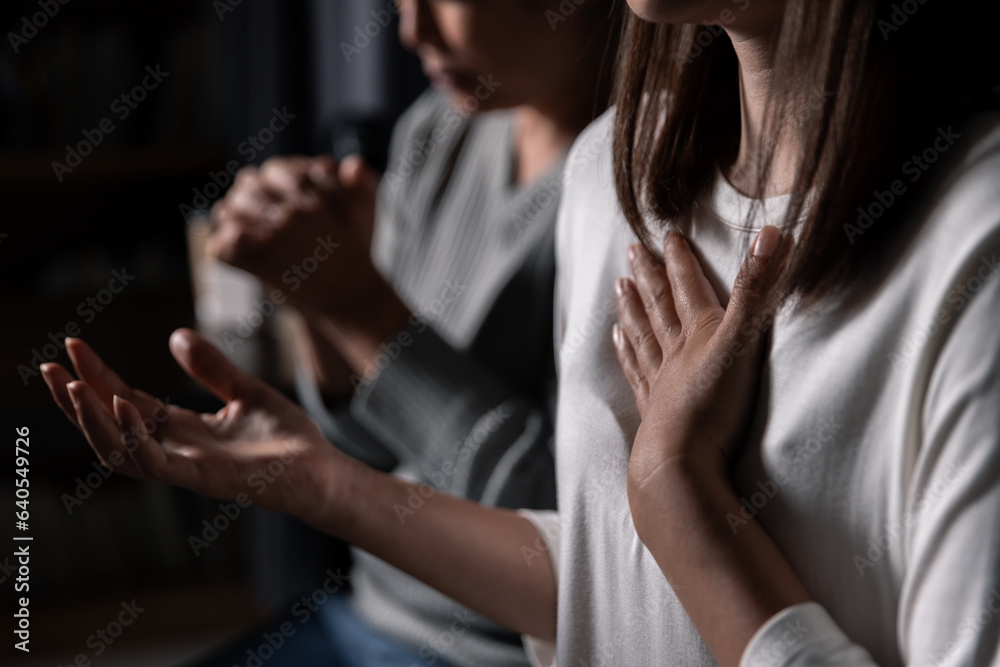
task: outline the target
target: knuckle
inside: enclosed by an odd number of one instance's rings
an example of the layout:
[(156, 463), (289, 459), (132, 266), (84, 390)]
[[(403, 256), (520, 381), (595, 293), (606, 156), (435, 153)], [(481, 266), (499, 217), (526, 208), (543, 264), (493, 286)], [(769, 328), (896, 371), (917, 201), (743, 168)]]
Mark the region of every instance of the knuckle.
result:
[(654, 284), (647, 290), (647, 294), (643, 304), (648, 312), (661, 310), (664, 306), (669, 294), (668, 290), (661, 284)]
[(732, 295), (732, 299), (740, 303), (745, 303), (754, 301), (760, 298), (763, 293), (763, 277), (755, 272), (749, 271), (741, 271), (738, 275), (736, 279)]
[(645, 384), (645, 377), (642, 372), (637, 369), (633, 369), (629, 376), (630, 382), (634, 390), (638, 391), (642, 389)]
[(723, 320), (723, 314), (714, 309), (708, 309), (698, 314), (692, 322), (689, 328), (689, 337), (695, 336), (703, 332), (713, 333), (719, 327)]
[(649, 345), (656, 338), (650, 328), (644, 327), (634, 331), (632, 338), (633, 346), (637, 349), (642, 349)]
[(249, 186), (256, 181), (258, 175), (257, 172), (257, 167), (253, 166), (247, 166), (239, 171), (234, 181), (234, 188), (238, 187), (241, 188)]

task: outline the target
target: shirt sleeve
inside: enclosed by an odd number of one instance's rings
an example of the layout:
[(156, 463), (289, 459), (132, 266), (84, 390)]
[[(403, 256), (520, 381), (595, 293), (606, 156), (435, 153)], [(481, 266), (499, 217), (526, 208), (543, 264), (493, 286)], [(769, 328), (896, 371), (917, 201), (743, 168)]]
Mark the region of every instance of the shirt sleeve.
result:
[(554, 386), (536, 396), (518, 391), (467, 353), (451, 347), (429, 325), (415, 323), (396, 337), (391, 355), (386, 355), (385, 365), (371, 381), (361, 383), (350, 407), (355, 420), (376, 436), (401, 463), (415, 464), (434, 487), (492, 506), (550, 508), (555, 506), (555, 466), (552, 448)]
[(744, 651), (739, 667), (822, 667), (829, 666), (874, 667), (876, 664), (865, 650), (850, 641), (822, 606), (814, 602), (791, 606), (776, 614), (757, 631)]
[[(977, 252), (967, 254), (971, 258), (958, 276), (950, 276), (947, 283), (961, 286), (952, 294), (946, 311), (953, 323), (928, 369), (930, 374), (919, 423), (922, 446), (914, 465), (910, 495), (903, 523), (908, 528), (903, 544), (906, 562), (898, 620), (899, 642), (905, 664), (950, 667), (997, 664), (1000, 659), (1000, 432), (1000, 342), (996, 333), (1000, 308), (1000, 267), (996, 260), (1000, 242), (995, 230)], [(955, 293), (968, 297), (964, 303), (954, 299)]]
[[(560, 533), (559, 516), (556, 511), (541, 511), (519, 510), (517, 514), (529, 520), (538, 532), (544, 546), (544, 553), (538, 553), (533, 546), (525, 545), (523, 551), (526, 560), (530, 566), (545, 566), (545, 560), (552, 569), (557, 591), (559, 582), (559, 565)], [(544, 641), (528, 635), (521, 635), (526, 652), (533, 667), (556, 667), (556, 642)]]
[[(904, 563), (897, 617), (897, 640), (903, 664), (922, 667), (973, 667), (1000, 664), (1000, 434), (1000, 346), (996, 330), (1000, 303), (1000, 267), (991, 251), (976, 254), (957, 280), (961, 286), (977, 288), (961, 301), (949, 303), (947, 310), (949, 328), (929, 344), (923, 362), (926, 368), (926, 388), (918, 394), (914, 423), (920, 444), (914, 464), (902, 520)], [(740, 667), (773, 666), (794, 667), (810, 665), (867, 666), (876, 664), (862, 648), (852, 644), (823, 608), (813, 602), (784, 609), (759, 630), (745, 649)]]
[(342, 451), (374, 468), (383, 471), (389, 471), (396, 467), (398, 461), (382, 444), (356, 421), (350, 413), (350, 400), (344, 400), (333, 406), (327, 406), (311, 372), (297, 366), (295, 375), (296, 391), (299, 402), (313, 421), (318, 425), (326, 438)]

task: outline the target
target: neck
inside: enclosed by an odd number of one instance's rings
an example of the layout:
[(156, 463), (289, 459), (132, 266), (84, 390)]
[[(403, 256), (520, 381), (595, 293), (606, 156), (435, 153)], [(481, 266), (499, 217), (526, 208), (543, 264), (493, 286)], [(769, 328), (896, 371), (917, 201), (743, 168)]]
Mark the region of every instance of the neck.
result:
[(517, 183), (529, 183), (544, 175), (566, 154), (576, 138), (591, 121), (595, 113), (605, 109), (610, 98), (612, 82), (609, 68), (601, 68), (602, 51), (592, 47), (578, 62), (572, 75), (559, 77), (548, 84), (545, 95), (515, 109), (517, 131), (514, 150), (517, 160)]
[(516, 179), (519, 184), (529, 183), (541, 177), (567, 153), (575, 138), (587, 124), (585, 120), (576, 120), (564, 119), (535, 106), (521, 106), (515, 110), (516, 128), (514, 148), (517, 162)]
[[(769, 145), (771, 137), (763, 136), (767, 110), (766, 106), (774, 87), (773, 68), (776, 22), (766, 27), (748, 32), (729, 31), (739, 62), (741, 114), (740, 144), (737, 158), (727, 174), (732, 185), (745, 194), (755, 194), (762, 167), (760, 157)], [(765, 181), (763, 196), (767, 197), (786, 193), (791, 191), (795, 175), (795, 158), (798, 147), (797, 137), (792, 132), (784, 131), (777, 141), (770, 171)]]

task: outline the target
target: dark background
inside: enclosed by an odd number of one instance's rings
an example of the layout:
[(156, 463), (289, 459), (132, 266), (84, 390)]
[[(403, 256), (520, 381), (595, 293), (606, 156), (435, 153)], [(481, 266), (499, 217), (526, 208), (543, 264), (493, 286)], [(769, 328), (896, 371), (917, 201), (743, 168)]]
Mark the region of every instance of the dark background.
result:
[[(3, 664), (70, 664), (80, 652), (99, 665), (175, 665), (255, 623), (294, 595), (321, 585), (326, 567), (342, 562), (342, 547), (287, 519), (249, 508), (196, 558), (187, 539), (219, 512), (218, 503), (185, 492), (117, 477), (101, 479), (88, 498), (68, 511), (65, 501), (95, 469), (87, 443), (54, 406), (41, 377), (28, 373), (35, 352), (67, 364), (65, 351), (52, 347), (69, 322), (128, 380), (173, 403), (210, 411), (219, 406), (177, 368), (165, 345), (171, 330), (196, 323), (182, 203), (189, 206), (231, 159), (248, 164), (244, 141), (266, 127), (276, 108), (297, 116), (252, 162), (257, 164), (271, 154), (363, 151), (375, 165), (384, 162), (391, 123), (425, 85), (416, 60), (399, 47), (394, 20), (348, 61), (340, 46), (393, 5), (385, 0), (278, 0), (137, 2), (123, 0), (5, 1), (0, 8), (0, 182), (0, 376), (0, 422), (4, 435), (3, 490), (0, 494), (0, 608)], [(31, 655), (13, 651), (14, 559), (14, 428), (30, 427), (31, 596)], [(97, 659), (86, 638), (115, 619), (121, 603), (133, 600), (146, 611)], [(107, 119), (115, 126), (72, 171), (58, 179), (52, 167)], [(170, 74), (122, 119), (114, 101), (142, 81), (148, 66)], [(77, 307), (107, 287), (115, 269), (136, 277), (89, 321)], [(25, 36), (27, 43), (12, 44), (10, 34)]]

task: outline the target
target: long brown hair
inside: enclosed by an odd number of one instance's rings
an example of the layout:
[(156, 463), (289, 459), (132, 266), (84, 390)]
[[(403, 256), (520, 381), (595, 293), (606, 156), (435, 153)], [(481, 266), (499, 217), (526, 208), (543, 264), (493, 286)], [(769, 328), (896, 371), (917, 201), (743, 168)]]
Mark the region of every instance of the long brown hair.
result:
[[(990, 99), (1000, 61), (986, 31), (998, 26), (982, 13), (996, 11), (959, 0), (824, 0), (788, 0), (778, 28), (772, 79), (780, 84), (768, 100), (764, 136), (771, 139), (756, 160), (761, 165), (755, 198), (762, 195), (779, 133), (791, 121), (804, 149), (792, 190), (785, 225), (803, 225), (776, 291), (782, 297), (798, 294), (810, 301), (840, 289), (870, 266), (890, 241), (915, 197), (904, 198), (858, 240), (844, 230), (876, 190), (888, 188), (912, 149), (929, 145), (938, 123), (957, 125), (974, 107), (972, 101)], [(718, 26), (653, 24), (630, 13), (623, 30), (615, 95), (614, 169), (619, 200), (630, 226), (648, 246), (651, 226), (683, 218), (719, 168), (731, 166), (739, 148), (740, 118), (737, 59), (730, 40)], [(811, 113), (802, 114), (801, 103), (810, 96), (821, 101)]]

